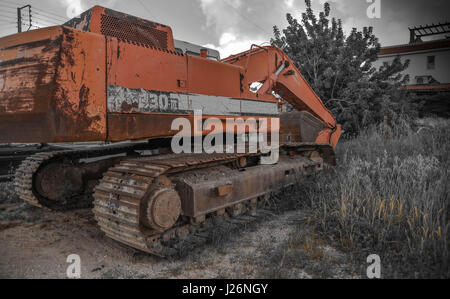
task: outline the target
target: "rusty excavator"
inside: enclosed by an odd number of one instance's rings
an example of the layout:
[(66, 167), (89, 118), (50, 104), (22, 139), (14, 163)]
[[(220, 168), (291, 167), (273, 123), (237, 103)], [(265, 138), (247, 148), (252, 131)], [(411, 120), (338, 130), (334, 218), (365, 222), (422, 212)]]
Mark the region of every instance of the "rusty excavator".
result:
[[(252, 45), (248, 51), (220, 60), (213, 50), (197, 46), (189, 50), (189, 42), (178, 48), (170, 27), (98, 6), (89, 10), (61, 25), (24, 32), (0, 38), (0, 143), (46, 143), (64, 145), (55, 150), (36, 153), (26, 158), (15, 171), (14, 182), (18, 196), (30, 204), (50, 210), (63, 210), (91, 207), (100, 228), (108, 237), (139, 250), (161, 255), (168, 250), (175, 250), (175, 241), (190, 237), (209, 226), (212, 220), (222, 217), (229, 219), (240, 216), (257, 217), (259, 207), (266, 195), (277, 187), (292, 184), (299, 176), (322, 170), (325, 165), (335, 165), (334, 149), (341, 135), (341, 128), (286, 54), (276, 47)], [(195, 111), (202, 111), (201, 122), (211, 117), (225, 123), (226, 119), (269, 120), (265, 130), (268, 136), (279, 133), (278, 162), (272, 165), (264, 165), (260, 160), (268, 154), (260, 151), (239, 153), (173, 153), (170, 140), (180, 131), (173, 129), (172, 122), (181, 116), (195, 126)], [(252, 133), (257, 129), (247, 125), (242, 129), (233, 126), (224, 133), (235, 137)], [(296, 112), (280, 113), (280, 106), (287, 101)], [(210, 133), (200, 125), (200, 138)], [(279, 126), (270, 124), (279, 119)]]

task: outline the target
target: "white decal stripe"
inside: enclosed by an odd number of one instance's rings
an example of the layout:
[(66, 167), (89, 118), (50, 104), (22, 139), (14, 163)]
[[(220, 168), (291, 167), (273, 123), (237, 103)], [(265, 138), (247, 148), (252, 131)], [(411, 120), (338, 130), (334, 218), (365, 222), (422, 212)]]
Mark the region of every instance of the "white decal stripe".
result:
[(107, 95), (107, 100), (108, 112), (114, 112), (119, 113), (123, 112), (150, 113), (176, 113), (183, 114), (197, 110), (201, 110), (203, 115), (257, 115), (278, 116), (277, 104), (272, 102), (239, 99), (226, 97), (202, 95), (198, 94), (170, 93), (155, 91), (150, 91), (143, 89), (131, 89), (118, 86), (108, 86)]

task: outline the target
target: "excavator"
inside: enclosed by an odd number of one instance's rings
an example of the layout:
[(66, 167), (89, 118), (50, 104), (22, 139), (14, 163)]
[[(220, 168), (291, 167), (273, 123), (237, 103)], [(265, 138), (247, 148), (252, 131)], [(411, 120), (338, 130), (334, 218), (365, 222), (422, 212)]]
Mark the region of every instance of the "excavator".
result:
[[(139, 250), (158, 255), (174, 249), (175, 241), (191, 237), (221, 217), (230, 218), (241, 216), (257, 217), (259, 207), (269, 193), (281, 186), (292, 184), (302, 176), (316, 172), (336, 163), (334, 151), (341, 134), (341, 126), (308, 84), (295, 64), (283, 51), (273, 46), (252, 45), (249, 50), (220, 60), (214, 50), (174, 40), (171, 27), (99, 6), (95, 6), (62, 25), (24, 32), (0, 38), (0, 143), (27, 143), (58, 144), (53, 150), (34, 154), (26, 158), (14, 172), (14, 186), (19, 197), (30, 204), (49, 210), (60, 211), (91, 207), (100, 229), (110, 238)], [(193, 138), (206, 138), (214, 126), (205, 129), (203, 123), (212, 118), (223, 124), (229, 120), (256, 120), (256, 127), (224, 126), (223, 135), (245, 138), (256, 132), (266, 134), (266, 138), (277, 135), (279, 142), (269, 153), (261, 150), (237, 152), (189, 152), (175, 153), (172, 148), (173, 139), (181, 130), (172, 123), (182, 117), (197, 130)], [(262, 163), (263, 159), (276, 150), (279, 156), (275, 163)], [(281, 112), (286, 102), (294, 108), (294, 112)]]

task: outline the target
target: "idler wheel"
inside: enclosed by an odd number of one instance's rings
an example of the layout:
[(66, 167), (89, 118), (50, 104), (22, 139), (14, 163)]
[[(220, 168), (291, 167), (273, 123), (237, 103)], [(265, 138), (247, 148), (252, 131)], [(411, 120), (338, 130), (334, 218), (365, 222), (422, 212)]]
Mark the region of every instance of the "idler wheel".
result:
[(56, 201), (65, 200), (69, 199), (72, 194), (82, 193), (83, 187), (82, 171), (75, 167), (69, 164), (57, 163), (51, 163), (38, 172), (35, 185), (40, 195), (49, 200)]
[(170, 228), (175, 224), (181, 213), (181, 199), (178, 193), (174, 189), (168, 188), (161, 188), (150, 193), (150, 195), (144, 200), (142, 220), (144, 225), (157, 231), (162, 232)]

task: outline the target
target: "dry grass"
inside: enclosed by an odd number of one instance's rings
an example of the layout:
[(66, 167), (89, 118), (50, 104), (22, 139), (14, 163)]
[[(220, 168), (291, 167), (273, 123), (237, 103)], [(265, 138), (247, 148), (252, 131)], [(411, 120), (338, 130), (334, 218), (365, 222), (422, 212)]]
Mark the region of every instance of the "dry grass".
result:
[[(389, 126), (380, 126), (367, 129), (356, 138), (340, 142), (337, 151), (338, 165), (332, 172), (308, 179), (302, 177), (297, 186), (274, 194), (270, 201), (271, 208), (277, 215), (268, 223), (256, 222), (240, 234), (229, 228), (225, 227), (212, 237), (211, 244), (198, 253), (193, 252), (172, 267), (161, 266), (162, 276), (197, 275), (244, 278), (327, 278), (366, 277), (367, 255), (375, 253), (381, 256), (383, 278), (396, 277), (406, 278), (423, 277), (450, 278), (449, 261), (449, 210), (450, 121), (432, 119), (415, 124), (401, 120)], [(19, 203), (10, 183), (0, 183), (0, 230), (9, 228), (22, 222), (36, 222), (44, 213), (24, 203)], [(150, 258), (143, 254), (138, 264), (144, 265), (145, 271), (135, 266), (118, 266), (119, 260), (112, 259), (110, 267), (101, 277), (140, 277), (147, 269)], [(242, 242), (244, 235), (253, 236), (250, 248)], [(278, 219), (286, 211), (298, 210), (291, 216)], [(122, 264), (130, 263), (126, 258)], [(231, 247), (236, 244), (236, 250)]]
[(333, 240), (342, 248), (352, 253), (361, 273), (365, 272), (364, 258), (373, 253), (380, 255), (385, 277), (450, 277), (449, 262), (449, 185), (450, 121), (429, 121), (434, 125), (427, 125), (427, 121), (423, 121), (418, 125), (401, 120), (389, 126), (383, 125), (371, 128), (361, 133), (357, 138), (342, 142), (338, 147), (337, 153), (339, 166), (330, 174), (317, 177), (313, 184), (308, 183), (303, 186), (309, 194), (309, 204), (313, 211), (312, 222), (316, 224), (316, 229), (325, 237)]

